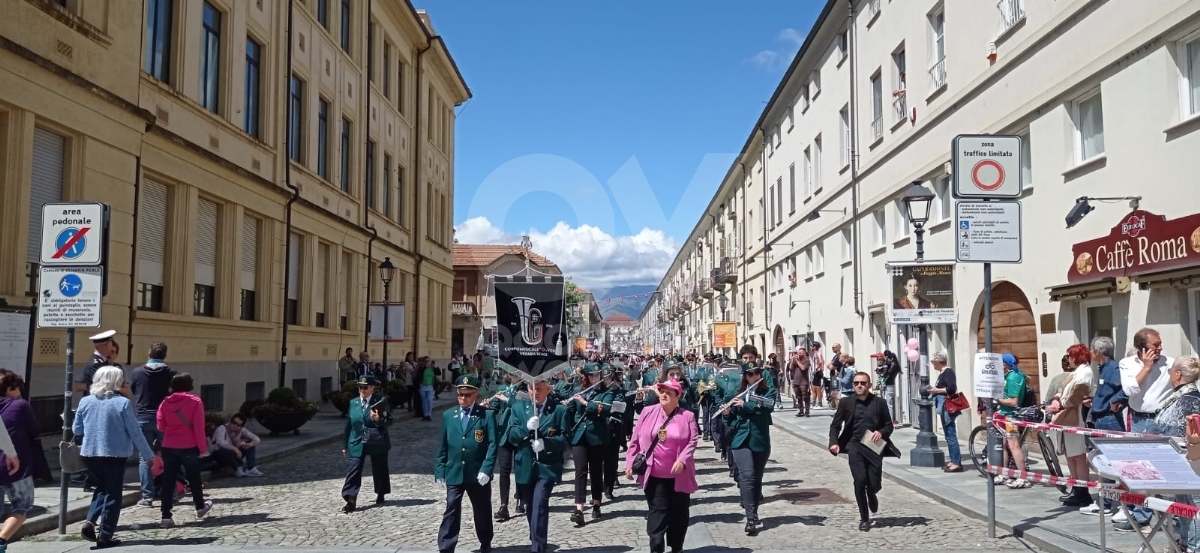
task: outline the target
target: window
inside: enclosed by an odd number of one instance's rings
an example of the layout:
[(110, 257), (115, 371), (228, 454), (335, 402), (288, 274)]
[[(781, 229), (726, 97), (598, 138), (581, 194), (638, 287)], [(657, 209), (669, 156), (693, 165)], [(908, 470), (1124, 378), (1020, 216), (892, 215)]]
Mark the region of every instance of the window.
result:
[(379, 209), (376, 202), (377, 196), (375, 176), (376, 172), (375, 167), (375, 150), (376, 142), (369, 140), (366, 145), (365, 162), (366, 182), (365, 199), (368, 207), (374, 209)]
[(783, 224), (783, 206), (784, 194), (782, 176), (777, 179), (776, 191), (778, 195), (776, 204), (777, 214), (777, 224)]
[(784, 118), (787, 123), (787, 132), (791, 132), (794, 128), (794, 110), (793, 106), (788, 106), (785, 112)]
[(1032, 157), (1031, 132), (1027, 130), (1024, 134), (1020, 135), (1021, 145), (1020, 174), (1022, 189), (1026, 189), (1032, 187), (1033, 182), (1032, 167)]
[(1181, 60), (1184, 90), (1184, 113), (1189, 116), (1200, 115), (1200, 36), (1182, 45)]
[(813, 277), (814, 267), (813, 249), (806, 249), (804, 253), (803, 272), (803, 278), (807, 280)]
[(934, 179), (932, 183), (936, 199), (931, 209), (930, 222), (935, 223), (947, 220), (953, 217), (952, 196), (950, 188), (950, 176), (944, 175)]
[(247, 215), (243, 217), (240, 281), (241, 294), (240, 303), (240, 319), (250, 321), (257, 320), (257, 300), (256, 296), (257, 280), (259, 221), (253, 217)]
[(292, 384), (291, 386), (297, 397), (302, 398), (307, 398), (307, 378), (298, 378), (292, 380)]
[(398, 63), (397, 74), (397, 88), (396, 103), (398, 112), (403, 116), (405, 113), (405, 75), (406, 67), (404, 61), (402, 60)]
[(1200, 352), (1200, 289), (1193, 288), (1188, 291), (1188, 297), (1191, 324), (1190, 333), (1191, 344), (1193, 353)]
[(348, 330), (348, 323), (347, 308), (351, 291), (350, 280), (349, 276), (352, 270), (352, 258), (348, 252), (341, 253), (341, 262), (338, 267), (338, 306), (339, 324), (338, 328), (341, 330)]
[(852, 241), (851, 228), (848, 227), (841, 230), (842, 258), (843, 263), (849, 262), (853, 260), (853, 245)]
[(326, 285), (327, 275), (329, 268), (329, 258), (330, 252), (329, 245), (324, 243), (319, 243), (317, 250), (317, 263), (313, 280), (313, 289), (312, 293), (313, 303), (313, 310), (315, 314), (315, 326), (321, 328), (326, 328), (326, 298), (327, 294)]
[(906, 54), (903, 45), (897, 51), (892, 54), (892, 81), (895, 87), (892, 94), (893, 98), (893, 122), (898, 123), (908, 118), (908, 112), (906, 98)]
[(800, 100), (802, 112), (806, 111), (810, 105), (810, 90), (808, 84), (801, 87)]
[(145, 179), (141, 187), (138, 211), (139, 218), (138, 231), (138, 264), (137, 305), (138, 309), (163, 312), (163, 290), (167, 228), (168, 187), (152, 180)]
[(1111, 302), (1108, 298), (1102, 300), (1082, 302), (1080, 306), (1084, 317), (1086, 327), (1082, 330), (1085, 337), (1084, 343), (1090, 344), (1092, 339), (1101, 336), (1112, 338), (1115, 336), (1115, 324)]
[(260, 131), (261, 109), (261, 64), (262, 46), (254, 40), (249, 37), (246, 42), (246, 64), (244, 110), (244, 131), (256, 139), (261, 139)]
[(174, 0), (148, 0), (146, 8), (146, 18), (144, 65), (145, 72), (155, 79), (165, 83), (170, 83), (170, 77), (172, 50), (173, 13)]
[(350, 0), (341, 0), (340, 27), (340, 45), (343, 51), (350, 55), (351, 39), (350, 33), (351, 31), (351, 13)]
[(328, 122), (330, 102), (323, 98), (319, 98), (318, 103), (318, 121), (317, 138), (318, 142), (317, 161), (317, 172), (320, 177), (326, 181), (330, 180), (328, 163), (329, 145), (329, 126)]
[(874, 221), (875, 247), (881, 247), (886, 246), (886, 240), (885, 211), (881, 209), (874, 213)]
[(847, 58), (848, 52), (848, 36), (846, 32), (839, 32), (835, 41), (837, 57), (837, 62), (839, 66)]
[(1097, 90), (1093, 93), (1076, 101), (1074, 105), (1074, 115), (1077, 139), (1077, 161), (1085, 161), (1105, 153), (1104, 138), (1104, 132), (1101, 91)]
[(883, 111), (883, 102), (881, 73), (877, 70), (870, 78), (870, 83), (872, 98), (872, 120), (871, 127), (873, 140), (878, 140), (882, 138), (883, 134), (883, 121), (882, 117)]
[(194, 264), (194, 315), (214, 317), (216, 296), (215, 291), (216, 255), (218, 240), (218, 205), (212, 201), (200, 197), (197, 204), (196, 245)]
[(931, 88), (934, 92), (945, 85), (947, 77), (945, 59), (946, 52), (944, 31), (945, 21), (944, 10), (940, 9), (928, 16), (930, 25), (931, 62), (929, 73), (931, 80)]
[(329, 0), (316, 0), (316, 5), (315, 7), (317, 22), (328, 31), (329, 29)]
[(293, 162), (303, 163), (303, 145), (302, 141), (303, 131), (304, 82), (294, 75), (290, 78), (289, 93), (289, 126), (288, 147), (289, 157)]
[(1016, 26), (1019, 22), (1025, 18), (1024, 4), (1024, 0), (999, 0), (997, 7), (1001, 16), (1001, 28), (1000, 32), (1002, 33)]
[(813, 256), (814, 258), (814, 273), (819, 276), (824, 273), (825, 269), (824, 254), (824, 243), (819, 242), (815, 247)]
[(342, 192), (350, 192), (350, 184), (351, 126), (351, 122), (343, 116), (342, 121), (340, 152), (340, 185)]
[(769, 193), (768, 193), (770, 205), (769, 223), (768, 228), (773, 228), (777, 224), (775, 215), (776, 211), (775, 198), (775, 187), (773, 184), (769, 189)]
[(40, 274), (42, 211), (43, 204), (63, 201), (63, 192), (65, 181), (66, 147), (67, 143), (66, 138), (35, 126), (33, 145), (33, 164), (31, 178), (31, 194), (30, 198), (27, 245), (27, 294), (32, 295), (39, 293), (38, 278)]
[(844, 331), (844, 347), (842, 351), (853, 355), (854, 349), (854, 328), (845, 328)]
[(383, 95), (387, 98), (391, 98), (390, 88), (391, 62), (391, 45), (384, 41), (383, 48), (383, 58), (381, 67), (382, 75), (382, 81)]
[(397, 165), (396, 202), (395, 220), (400, 226), (405, 226), (405, 202), (407, 186), (406, 185), (406, 168), (401, 165)]
[(206, 412), (220, 411), (224, 410), (224, 384), (212, 384), (210, 385), (202, 385), (200, 388), (200, 398), (204, 407)]
[(804, 191), (804, 195), (806, 199), (812, 196), (813, 192), (812, 173), (812, 162), (811, 147), (805, 147), (803, 154), (803, 169)]
[(790, 201), (790, 209), (789, 214), (794, 214), (796, 209), (796, 172), (795, 165), (793, 162), (789, 167), (789, 179)]
[(821, 75), (819, 69), (814, 69), (810, 74), (809, 78), (811, 95), (814, 100), (821, 92)]
[(214, 113), (219, 113), (221, 50), (221, 28), (222, 13), (209, 3), (205, 2), (203, 8), (203, 22), (201, 39), (200, 66), (201, 71), (200, 80), (200, 102), (205, 108)]
[(285, 320), (288, 325), (298, 325), (298, 292), (301, 266), (300, 262), (304, 241), (300, 234), (292, 233), (289, 236), (289, 250), (287, 258), (288, 272), (286, 284), (287, 288), (285, 311)]
[(840, 163), (842, 167), (847, 167), (851, 162), (851, 142), (849, 116), (848, 106), (844, 106), (839, 112), (840, 128)]
[(382, 190), (383, 194), (381, 210), (385, 217), (392, 217), (391, 204), (392, 195), (391, 192), (392, 188), (389, 183), (392, 172), (392, 158), (390, 154), (384, 153), (383, 182)]
[(265, 381), (246, 382), (245, 389), (245, 397), (247, 401), (252, 400), (260, 400), (265, 399), (266, 395), (265, 388)]
[(899, 198), (893, 201), (895, 216), (894, 221), (895, 239), (898, 240), (908, 237), (911, 227), (903, 201)]
[(822, 188), (822, 139), (821, 135), (817, 135), (814, 139), (813, 150), (813, 169), (812, 174), (814, 194), (819, 193)]

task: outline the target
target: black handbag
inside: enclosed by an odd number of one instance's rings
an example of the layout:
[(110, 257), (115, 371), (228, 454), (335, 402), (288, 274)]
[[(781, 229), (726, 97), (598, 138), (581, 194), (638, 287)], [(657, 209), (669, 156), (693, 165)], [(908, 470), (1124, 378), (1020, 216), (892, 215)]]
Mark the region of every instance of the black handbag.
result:
[(670, 421), (676, 413), (678, 413), (679, 408), (677, 407), (675, 412), (670, 414), (656, 433), (654, 438), (651, 444), (648, 448), (645, 453), (638, 453), (631, 462), (631, 469), (634, 474), (640, 476), (644, 474), (647, 468), (647, 462), (648, 456), (652, 454), (659, 441), (659, 436), (663, 434)]

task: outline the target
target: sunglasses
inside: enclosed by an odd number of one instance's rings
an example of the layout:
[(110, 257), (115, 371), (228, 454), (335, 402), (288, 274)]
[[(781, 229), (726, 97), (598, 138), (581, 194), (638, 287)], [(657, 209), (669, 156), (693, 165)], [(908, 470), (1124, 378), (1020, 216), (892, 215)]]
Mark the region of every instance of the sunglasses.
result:
[(855, 386), (869, 386), (871, 382), (861, 381), (854, 381), (853, 384)]

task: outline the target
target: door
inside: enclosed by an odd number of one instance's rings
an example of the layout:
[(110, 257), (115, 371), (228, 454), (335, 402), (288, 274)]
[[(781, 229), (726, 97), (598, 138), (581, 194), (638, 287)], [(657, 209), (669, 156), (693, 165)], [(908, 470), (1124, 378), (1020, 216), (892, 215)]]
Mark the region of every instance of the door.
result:
[[(1024, 293), (1015, 284), (1005, 281), (994, 285), (992, 293), (993, 351), (999, 353), (1010, 353), (1018, 358), (1018, 364), (1026, 376), (1029, 387), (1039, 391), (1038, 397), (1041, 397), (1039, 363), (1036, 324), (1030, 303)], [(981, 312), (978, 322), (978, 335), (977, 346), (982, 349), (985, 343), (984, 320)]]
[(452, 339), (451, 352), (464, 352), (464, 329), (458, 328), (452, 330)]

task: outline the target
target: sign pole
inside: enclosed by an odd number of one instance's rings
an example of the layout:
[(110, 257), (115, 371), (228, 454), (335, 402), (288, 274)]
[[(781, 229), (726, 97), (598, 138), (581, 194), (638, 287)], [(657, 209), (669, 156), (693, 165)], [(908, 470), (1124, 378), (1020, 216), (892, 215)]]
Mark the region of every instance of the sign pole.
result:
[[(73, 365), (73, 353), (75, 338), (75, 328), (66, 328), (66, 351), (64, 393), (64, 406), (62, 416), (63, 423), (62, 430), (62, 442), (67, 443), (73, 439), (72, 433)], [(67, 523), (66, 519), (69, 490), (71, 475), (60, 468), (60, 491), (58, 521), (58, 535), (65, 535)]]
[[(984, 298), (983, 315), (985, 323), (985, 352), (992, 353), (993, 344), (992, 301), (992, 268), (991, 263), (983, 263), (984, 284)], [(995, 398), (987, 398), (986, 419), (984, 423), (987, 429), (987, 458), (989, 464), (998, 465), (1002, 463), (1001, 445), (996, 438), (994, 430), (991, 426), (991, 419), (995, 410)], [(996, 486), (994, 476), (989, 474), (987, 480), (987, 511), (988, 533), (989, 538), (996, 538)]]

